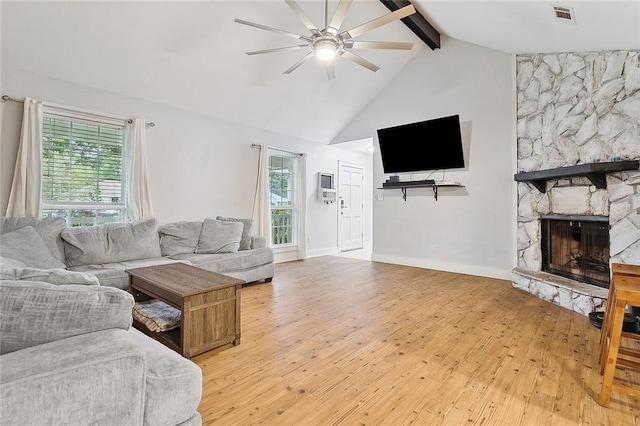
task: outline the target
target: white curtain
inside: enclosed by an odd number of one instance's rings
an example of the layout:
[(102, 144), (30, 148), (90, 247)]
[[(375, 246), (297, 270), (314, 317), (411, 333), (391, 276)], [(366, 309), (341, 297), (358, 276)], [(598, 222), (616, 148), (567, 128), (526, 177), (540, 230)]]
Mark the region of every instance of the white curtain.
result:
[(125, 168), (128, 204), (128, 216), (131, 221), (153, 218), (154, 214), (152, 207), (148, 176), (146, 140), (146, 121), (143, 119), (134, 119), (131, 123), (127, 123), (126, 128), (126, 133), (127, 137), (126, 146), (127, 151)]
[(41, 213), (41, 185), (42, 173), (41, 169), (42, 155), (42, 101), (27, 97), (24, 102), (24, 110), (20, 140), (14, 172), (13, 180), (6, 213), (6, 217), (39, 217)]
[(271, 216), (270, 207), (271, 209), (270, 197), (268, 171), (268, 147), (261, 144), (258, 166), (258, 172), (253, 210), (253, 215), (254, 222), (257, 226), (257, 233), (265, 238), (267, 247), (272, 245), (271, 236)]
[(298, 225), (299, 227), (298, 250), (298, 259), (304, 259), (307, 257), (306, 244), (307, 239), (306, 220), (307, 193), (306, 174), (306, 160), (307, 154), (303, 153), (298, 159), (298, 181), (296, 198), (298, 209), (299, 221)]

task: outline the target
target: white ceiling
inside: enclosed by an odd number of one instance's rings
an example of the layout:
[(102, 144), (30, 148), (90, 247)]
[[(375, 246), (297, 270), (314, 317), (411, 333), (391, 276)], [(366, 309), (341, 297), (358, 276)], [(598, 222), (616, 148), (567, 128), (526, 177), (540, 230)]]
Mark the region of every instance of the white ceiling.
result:
[[(441, 33), (453, 38), (513, 54), (590, 51), (624, 49), (640, 49), (640, 2), (636, 0), (618, 1), (563, 1), (522, 1), (518, 0), (506, 1), (445, 1), (413, 0), (416, 7)], [(573, 8), (575, 24), (556, 20), (553, 11), (553, 6)]]
[[(398, 20), (361, 36), (357, 40), (414, 42), (412, 51), (380, 50), (358, 50), (358, 54), (382, 68), (374, 73), (341, 57), (335, 64), (336, 78), (328, 81), (324, 67), (313, 58), (288, 76), (281, 73), (304, 55), (304, 51), (291, 51), (249, 56), (243, 52), (298, 44), (296, 40), (274, 33), (234, 23), (238, 18), (305, 35), (307, 30), (283, 0), (239, 1), (109, 1), (17, 2), (2, 0), (2, 66), (159, 103), (196, 113), (325, 144), (329, 143), (385, 86), (418, 52), (431, 50)], [(640, 49), (640, 8), (637, 1), (583, 1), (579, 2), (515, 1), (502, 2), (412, 0), (413, 4), (443, 35), (509, 53), (576, 51), (616, 49)], [(341, 29), (348, 29), (390, 12), (379, 0), (354, 0)], [(551, 5), (574, 7), (577, 25), (554, 21)], [(300, 0), (301, 6), (318, 25), (323, 22), (323, 2), (319, 0)], [(330, 15), (338, 0), (329, 0)], [(10, 87), (3, 86), (6, 94), (13, 95)]]

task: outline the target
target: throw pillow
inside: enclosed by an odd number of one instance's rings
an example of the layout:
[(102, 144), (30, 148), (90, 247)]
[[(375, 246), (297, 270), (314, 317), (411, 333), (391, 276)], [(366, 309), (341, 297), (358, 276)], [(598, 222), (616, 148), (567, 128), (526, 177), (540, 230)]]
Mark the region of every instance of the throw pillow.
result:
[(13, 218), (15, 217), (2, 217), (0, 220), (0, 234), (11, 232), (22, 228), (26, 226), (33, 226), (44, 242), (53, 256), (61, 262), (65, 264), (64, 243), (60, 235), (63, 230), (68, 226), (64, 218), (57, 218), (49, 217), (45, 218), (23, 217)]
[(211, 219), (204, 219), (198, 244), (194, 253), (229, 253), (238, 252), (243, 226), (241, 222), (222, 221)]
[(178, 254), (195, 253), (202, 227), (202, 221), (192, 222), (183, 221), (170, 223), (163, 225), (159, 228), (161, 253), (164, 256), (173, 256)]
[(59, 268), (66, 269), (66, 265), (55, 258), (33, 226), (26, 226), (25, 227), (0, 235), (0, 256), (16, 260), (22, 262), (28, 267), (44, 269), (48, 269)]
[(253, 219), (247, 218), (248, 219), (229, 217), (217, 216), (216, 219), (221, 221), (242, 222), (243, 224), (243, 229), (241, 238), (240, 243), (239, 250), (251, 250), (251, 236), (252, 228), (254, 221)]

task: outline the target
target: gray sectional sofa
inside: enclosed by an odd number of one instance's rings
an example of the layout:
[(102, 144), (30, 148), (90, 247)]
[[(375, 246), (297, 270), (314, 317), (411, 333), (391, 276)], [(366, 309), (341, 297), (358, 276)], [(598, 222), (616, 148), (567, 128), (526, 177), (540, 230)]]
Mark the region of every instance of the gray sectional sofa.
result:
[[(127, 269), (177, 262), (185, 262), (204, 269), (241, 279), (248, 283), (264, 280), (271, 281), (274, 273), (274, 261), (272, 248), (266, 247), (264, 237), (251, 235), (251, 223), (249, 219), (218, 218), (199, 221), (170, 223), (160, 226), (155, 219), (142, 220), (134, 223), (118, 223), (92, 227), (67, 227), (63, 218), (1, 218), (0, 225), (0, 256), (23, 260), (29, 266), (60, 268), (94, 274), (102, 285), (126, 289), (128, 285)], [(44, 250), (37, 250), (38, 236), (43, 240), (54, 259), (47, 259)], [(29, 247), (28, 253), (15, 254), (19, 249)]]
[[(0, 415), (0, 425), (103, 425), (194, 426), (203, 424), (197, 409), (202, 395), (202, 372), (198, 365), (131, 327), (132, 295), (117, 288), (100, 286), (82, 273), (53, 271), (50, 284), (44, 270), (33, 271), (15, 279), (0, 281)], [(30, 281), (36, 274), (40, 281)], [(66, 281), (74, 284), (57, 284)]]
[(182, 262), (242, 279), (246, 282), (271, 281), (274, 272), (273, 253), (261, 237), (251, 235), (251, 221), (244, 219), (218, 217), (197, 222), (175, 222), (160, 226), (155, 219), (90, 227), (68, 228), (64, 219), (46, 218), (1, 218), (0, 224), (0, 423), (4, 425), (46, 424), (199, 425), (203, 422), (197, 409), (202, 393), (202, 372), (196, 364), (131, 327), (133, 299), (126, 291), (128, 280), (126, 269), (176, 262)]

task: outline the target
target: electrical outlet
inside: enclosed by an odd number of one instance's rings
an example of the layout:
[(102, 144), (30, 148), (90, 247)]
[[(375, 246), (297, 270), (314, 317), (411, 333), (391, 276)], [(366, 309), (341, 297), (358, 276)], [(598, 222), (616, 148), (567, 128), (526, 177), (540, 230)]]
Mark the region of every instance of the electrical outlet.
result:
[(432, 253), (436, 252), (436, 247), (437, 249), (436, 245), (431, 245), (430, 249)]

